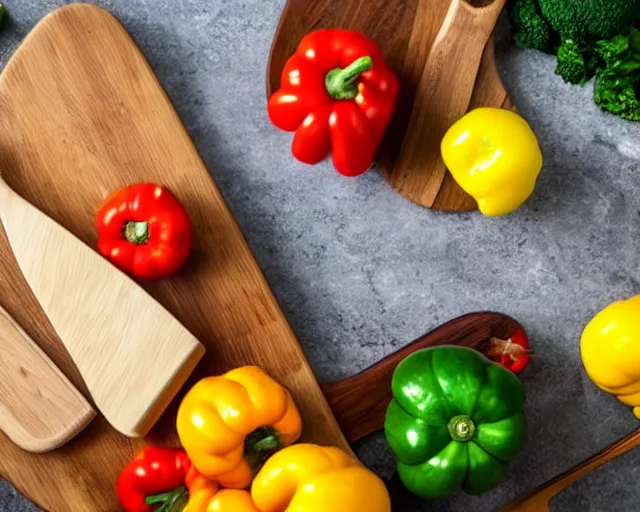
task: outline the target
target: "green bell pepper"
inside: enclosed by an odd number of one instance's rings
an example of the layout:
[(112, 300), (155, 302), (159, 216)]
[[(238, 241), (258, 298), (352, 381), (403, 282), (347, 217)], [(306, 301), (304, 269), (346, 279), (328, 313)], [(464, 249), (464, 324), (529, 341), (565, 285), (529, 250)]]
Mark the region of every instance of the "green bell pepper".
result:
[(397, 459), (397, 472), (405, 487), (414, 494), (429, 500), (443, 498), (461, 488), (469, 494), (481, 494), (496, 486), (506, 474), (508, 461), (518, 453), (526, 437), (526, 425), (524, 413), (524, 392), (519, 380), (514, 374), (472, 349), (459, 346), (439, 346), (418, 351), (403, 360), (395, 370), (392, 381), (393, 399), (388, 408), (385, 420), (385, 435)]

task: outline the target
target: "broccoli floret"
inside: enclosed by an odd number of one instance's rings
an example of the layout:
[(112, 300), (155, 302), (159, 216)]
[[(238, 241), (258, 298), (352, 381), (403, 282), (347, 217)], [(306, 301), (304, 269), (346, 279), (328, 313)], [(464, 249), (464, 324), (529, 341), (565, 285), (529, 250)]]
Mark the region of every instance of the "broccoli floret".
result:
[(635, 22), (640, 21), (640, 0), (509, 0), (510, 17), (514, 27), (514, 36), (518, 45), (555, 53), (562, 41), (572, 40), (581, 48), (594, 44), (598, 40), (610, 38), (629, 29)]
[(517, 45), (524, 48), (533, 48), (544, 52), (551, 53), (554, 49), (550, 27), (540, 13), (538, 9), (537, 0), (515, 0), (511, 5), (509, 12), (511, 21), (514, 28), (514, 39)]
[(602, 58), (605, 66), (598, 69), (594, 92), (594, 102), (603, 110), (614, 114), (631, 121), (640, 121), (640, 99), (639, 95), (640, 83), (640, 31), (632, 27), (626, 35), (618, 35), (608, 40), (598, 41), (595, 50), (598, 56)]
[(555, 73), (562, 77), (564, 81), (573, 84), (584, 84), (590, 78), (587, 73), (587, 65), (584, 57), (584, 53), (573, 40), (567, 38), (558, 49), (557, 54), (557, 64)]
[(557, 50), (557, 65), (554, 73), (559, 75), (568, 83), (581, 85), (594, 76), (599, 64), (599, 59), (597, 54), (590, 48), (580, 48), (576, 42), (567, 38)]
[(608, 76), (605, 75), (597, 77), (594, 89), (594, 101), (603, 111), (607, 111), (624, 119), (631, 121), (640, 121), (640, 99), (638, 92), (640, 81), (638, 76), (634, 77), (630, 76), (624, 77)]
[(542, 16), (553, 30), (558, 33), (561, 40), (571, 39), (581, 47), (593, 44), (598, 40), (610, 38), (629, 29), (635, 21), (640, 20), (640, 0), (537, 0), (540, 12)]
[(595, 75), (594, 101), (603, 109), (629, 120), (640, 120), (640, 31), (632, 27), (640, 22), (640, 0), (508, 0), (515, 41), (520, 46), (528, 47), (555, 54), (557, 58), (556, 74), (560, 75), (567, 83), (583, 84)]

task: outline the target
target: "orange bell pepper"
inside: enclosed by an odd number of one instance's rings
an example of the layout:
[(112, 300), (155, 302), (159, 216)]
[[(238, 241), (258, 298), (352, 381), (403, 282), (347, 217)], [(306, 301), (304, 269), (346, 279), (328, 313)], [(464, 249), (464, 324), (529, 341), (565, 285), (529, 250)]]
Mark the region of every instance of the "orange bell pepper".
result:
[(226, 489), (220, 490), (218, 484), (207, 479), (200, 474), (192, 467), (188, 474), (185, 482), (189, 492), (189, 500), (181, 512), (259, 512), (252, 500), (250, 493), (246, 490)]
[(280, 449), (293, 443), (299, 438), (302, 428), (301, 417), (289, 392), (258, 367), (244, 366), (222, 375), (202, 379), (192, 387), (181, 402), (177, 417), (177, 429), (182, 445), (196, 469), (206, 477), (232, 489), (242, 489), (249, 486), (254, 475), (267, 458)]
[(254, 479), (251, 490), (252, 499), (260, 512), (354, 512), (358, 511), (375, 512), (391, 512), (391, 504), (389, 494), (382, 480), (358, 462), (336, 447), (323, 447), (311, 444), (297, 444), (283, 449), (269, 459)]

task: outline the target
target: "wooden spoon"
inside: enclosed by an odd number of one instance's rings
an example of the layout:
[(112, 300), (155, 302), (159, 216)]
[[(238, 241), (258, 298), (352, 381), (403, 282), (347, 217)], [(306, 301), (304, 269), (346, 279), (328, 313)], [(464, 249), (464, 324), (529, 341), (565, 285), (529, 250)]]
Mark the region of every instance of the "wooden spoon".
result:
[(82, 395), (39, 347), (33, 341), (4, 309), (0, 307), (0, 430), (13, 442), (25, 450), (36, 453), (47, 452), (59, 447), (67, 442), (82, 430), (96, 415), (95, 411)]
[(501, 509), (502, 512), (512, 511), (519, 512), (546, 512), (550, 510), (549, 503), (551, 499), (573, 483), (593, 470), (640, 445), (640, 428), (576, 466), (518, 498)]
[(144, 437), (175, 395), (204, 354), (204, 348), (189, 331), (134, 281), (52, 219), (20, 197), (0, 177), (0, 218), (19, 266), (34, 294), (81, 374), (97, 407), (114, 428), (130, 437)]

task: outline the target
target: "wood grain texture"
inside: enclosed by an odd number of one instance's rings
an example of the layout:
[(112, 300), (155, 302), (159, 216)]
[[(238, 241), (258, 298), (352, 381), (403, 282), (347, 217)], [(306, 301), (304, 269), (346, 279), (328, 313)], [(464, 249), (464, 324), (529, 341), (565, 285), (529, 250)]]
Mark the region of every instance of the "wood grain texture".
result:
[(84, 397), (4, 309), (0, 309), (0, 430), (12, 441), (22, 449), (35, 453), (47, 452), (62, 446), (80, 432), (94, 419), (96, 412)]
[(413, 352), (428, 347), (448, 344), (472, 347), (482, 352), (486, 352), (490, 338), (495, 337), (506, 340), (523, 326), (509, 316), (493, 312), (480, 312), (466, 315), (452, 320), (421, 337), (357, 375), (335, 383), (322, 385), (322, 389), (336, 416), (343, 432), (351, 444), (383, 428), (387, 408), (392, 398), (391, 383), (394, 370), (401, 361)]
[(112, 426), (128, 437), (145, 436), (191, 373), (204, 354), (205, 348), (176, 319), (131, 279), (84, 243), (16, 194), (0, 179), (0, 217), (12, 251), (27, 282), (78, 369), (97, 408)]
[[(467, 211), (477, 209), (477, 203), (460, 188), (445, 167), (439, 153), (440, 133), (454, 113), (461, 115), (471, 109), (483, 106), (513, 108), (496, 68), (492, 30), (505, 0), (473, 2), (481, 7), (473, 9), (463, 0), (395, 0), (391, 2), (384, 0), (288, 0), (275, 33), (267, 66), (266, 87), (267, 96), (280, 87), (280, 75), (286, 61), (294, 52), (304, 34), (317, 29), (335, 27), (361, 31), (378, 43), (390, 67), (399, 75), (401, 91), (395, 113), (377, 156), (376, 164), (392, 187), (409, 200), (430, 208), (445, 211)], [(461, 16), (449, 16), (448, 24), (444, 24), (448, 11)], [(451, 110), (445, 108), (448, 102), (454, 106)], [(440, 33), (439, 44), (435, 45), (436, 37)], [(427, 65), (429, 58), (435, 66)]]
[(601, 451), (575, 467), (563, 473), (550, 481), (527, 493), (501, 509), (502, 512), (546, 512), (550, 511), (549, 504), (551, 499), (573, 483), (598, 467), (631, 450), (640, 446), (640, 428), (624, 438)]
[[(297, 341), (274, 298), (239, 229), (177, 115), (145, 59), (119, 22), (105, 10), (90, 5), (72, 4), (47, 15), (26, 38), (0, 76), (0, 170), (10, 188), (91, 247), (96, 247), (95, 212), (106, 196), (118, 188), (145, 180), (155, 181), (169, 188), (185, 207), (194, 225), (195, 243), (191, 257), (178, 276), (142, 286), (207, 348), (207, 354), (147, 437), (136, 440), (120, 435), (100, 415), (69, 443), (55, 451), (38, 456), (25, 452), (0, 435), (0, 473), (43, 509), (55, 512), (119, 510), (114, 484), (120, 470), (138, 449), (148, 444), (179, 445), (174, 425), (177, 406), (186, 389), (203, 376), (220, 373), (244, 364), (258, 364), (291, 391), (305, 422), (302, 439), (350, 450)], [(20, 272), (5, 235), (0, 231), (0, 302), (81, 391), (88, 396), (83, 380)]]
[(416, 98), (405, 136), (396, 165), (390, 177), (390, 183), (401, 195), (419, 204), (429, 206), (433, 205), (443, 184), (447, 170), (440, 153), (440, 142), (450, 126), (467, 112), (473, 92), (484, 50), (506, 0), (496, 0), (488, 6), (479, 8), (472, 7), (464, 0), (452, 0), (448, 11), (429, 53), (416, 93)]

